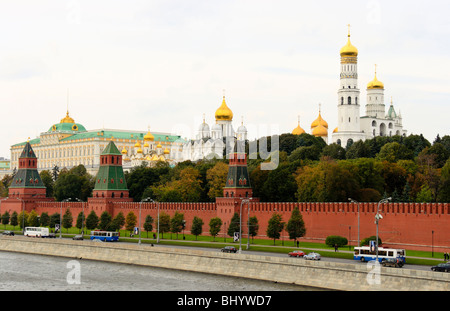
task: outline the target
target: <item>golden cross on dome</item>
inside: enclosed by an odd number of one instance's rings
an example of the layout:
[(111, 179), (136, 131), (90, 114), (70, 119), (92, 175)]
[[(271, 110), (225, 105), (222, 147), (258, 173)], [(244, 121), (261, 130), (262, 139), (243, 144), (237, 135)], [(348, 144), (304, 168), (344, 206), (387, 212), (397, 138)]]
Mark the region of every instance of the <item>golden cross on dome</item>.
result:
[(223, 89), (223, 98), (225, 98), (225, 89)]
[(348, 37), (350, 37), (350, 29), (351, 25), (350, 24), (346, 25), (348, 26)]

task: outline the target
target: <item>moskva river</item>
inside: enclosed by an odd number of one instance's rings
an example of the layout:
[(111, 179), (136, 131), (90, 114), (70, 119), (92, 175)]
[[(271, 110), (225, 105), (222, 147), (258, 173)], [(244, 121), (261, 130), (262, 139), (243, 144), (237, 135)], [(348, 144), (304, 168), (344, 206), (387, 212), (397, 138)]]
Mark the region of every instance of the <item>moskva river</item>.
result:
[(309, 291), (314, 289), (299, 286), (252, 280), (232, 277), (220, 276), (198, 273), (114, 263), (101, 262), (89, 260), (75, 260), (66, 258), (8, 252), (0, 251), (0, 291), (7, 291), (123, 291), (258, 291)]

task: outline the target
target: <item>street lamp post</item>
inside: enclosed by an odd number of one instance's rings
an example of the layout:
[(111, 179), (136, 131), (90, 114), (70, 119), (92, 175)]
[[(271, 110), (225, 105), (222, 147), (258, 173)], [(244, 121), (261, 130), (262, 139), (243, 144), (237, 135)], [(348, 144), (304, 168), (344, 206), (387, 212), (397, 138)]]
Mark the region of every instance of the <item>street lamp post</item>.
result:
[(381, 220), (383, 218), (381, 214), (379, 212), (379, 208), (381, 204), (386, 203), (391, 200), (391, 197), (385, 199), (383, 199), (378, 202), (377, 209), (377, 214), (375, 215), (376, 231), (376, 260), (378, 263), (378, 242), (379, 238), (378, 228), (379, 220)]
[(155, 243), (159, 244), (160, 239), (159, 237), (160, 233), (159, 229), (160, 230), (159, 224), (160, 222), (160, 209), (159, 202), (149, 198), (147, 198), (149, 202), (156, 203), (157, 205), (157, 242)]
[(242, 206), (244, 202), (247, 202), (247, 206), (248, 205), (251, 198), (247, 198), (249, 199), (242, 199), (240, 207), (240, 218), (239, 235), (239, 253), (241, 253), (242, 249)]
[(348, 200), (353, 203), (357, 204), (358, 218), (358, 228), (357, 245), (359, 248), (360, 244), (360, 206), (359, 202), (350, 198)]

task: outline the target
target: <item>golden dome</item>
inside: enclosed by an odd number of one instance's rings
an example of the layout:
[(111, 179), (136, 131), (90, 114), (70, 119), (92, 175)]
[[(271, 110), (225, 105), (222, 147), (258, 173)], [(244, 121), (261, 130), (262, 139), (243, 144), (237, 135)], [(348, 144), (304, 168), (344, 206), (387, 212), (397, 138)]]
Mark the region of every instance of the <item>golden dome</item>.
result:
[(348, 37), (348, 41), (346, 45), (340, 50), (340, 53), (341, 57), (350, 57), (350, 56), (354, 57), (358, 56), (358, 52), (357, 48), (352, 45), (350, 39), (350, 25), (347, 26), (349, 26)]
[(125, 147), (124, 148), (121, 152), (122, 154), (126, 155), (127, 153), (127, 151)]
[(69, 112), (67, 110), (66, 117), (62, 119), (61, 119), (60, 123), (75, 123), (74, 119), (73, 119), (69, 116)]
[(141, 147), (140, 143), (138, 142), (140, 141), (137, 141), (134, 147), (139, 148)]
[(215, 115), (216, 121), (223, 120), (228, 121), (232, 121), (233, 117), (233, 114), (226, 104), (225, 100), (225, 96), (223, 96), (223, 100), (221, 106), (216, 110)]
[(154, 139), (154, 137), (150, 132), (149, 130), (145, 136), (144, 135), (144, 140), (147, 141), (153, 141)]
[(375, 76), (373, 80), (367, 85), (367, 89), (384, 89), (384, 84), (380, 81), (377, 79), (376, 72), (376, 67), (375, 70)]
[(338, 127), (336, 127), (333, 132), (334, 133), (338, 133)]
[(165, 147), (164, 154), (170, 154), (170, 151), (166, 148)]
[(158, 142), (157, 148), (162, 148), (162, 145), (159, 143)]
[(143, 146), (144, 147), (149, 147), (149, 146), (148, 142), (145, 142)]
[(328, 123), (322, 118), (321, 113), (319, 108), (319, 115), (317, 119), (311, 124), (311, 129), (313, 129), (320, 125), (321, 125), (327, 129), (328, 129)]
[(314, 128), (312, 132), (312, 135), (317, 137), (321, 137), (328, 136), (328, 130), (322, 125), (320, 124)]
[(137, 153), (142, 154), (143, 152), (141, 148), (140, 147), (137, 151)]
[(300, 127), (300, 117), (298, 121), (298, 126), (293, 130), (292, 134), (295, 135), (300, 135), (306, 132), (305, 131), (304, 129)]

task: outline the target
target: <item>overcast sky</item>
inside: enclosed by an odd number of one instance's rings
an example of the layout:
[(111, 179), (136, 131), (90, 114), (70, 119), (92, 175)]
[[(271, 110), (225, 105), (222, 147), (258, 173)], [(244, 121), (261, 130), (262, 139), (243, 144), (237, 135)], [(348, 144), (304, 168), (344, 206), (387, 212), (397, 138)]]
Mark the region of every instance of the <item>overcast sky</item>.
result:
[(378, 79), (385, 84), (385, 102), (388, 108), (391, 95), (397, 112), (401, 111), (408, 134), (422, 134), (432, 142), (437, 135), (449, 135), (450, 95), (450, 1), (376, 1), (224, 0), (136, 0), (118, 1), (82, 0), (0, 1), (0, 93), (1, 115), (0, 156), (10, 158), (10, 145), (37, 137), (65, 116), (69, 89), (69, 115), (89, 130), (103, 128), (146, 131), (149, 125), (152, 132), (169, 132), (187, 137), (194, 137), (204, 114), (209, 125), (215, 123), (214, 114), (221, 103), (224, 89), (228, 106), (233, 111), (235, 128), (244, 120), (251, 138), (263, 136), (273, 132), (282, 133), (291, 132), (297, 125), (297, 115), (301, 117), (301, 126), (310, 133), (310, 125), (317, 117), (320, 103), (323, 117), (329, 124), (330, 134), (337, 125), (337, 113), (340, 61), (339, 51), (347, 42), (347, 24), (351, 24), (352, 43), (358, 48), (359, 87), (361, 91), (361, 115), (365, 114), (366, 86), (374, 77), (374, 63), (378, 65)]

